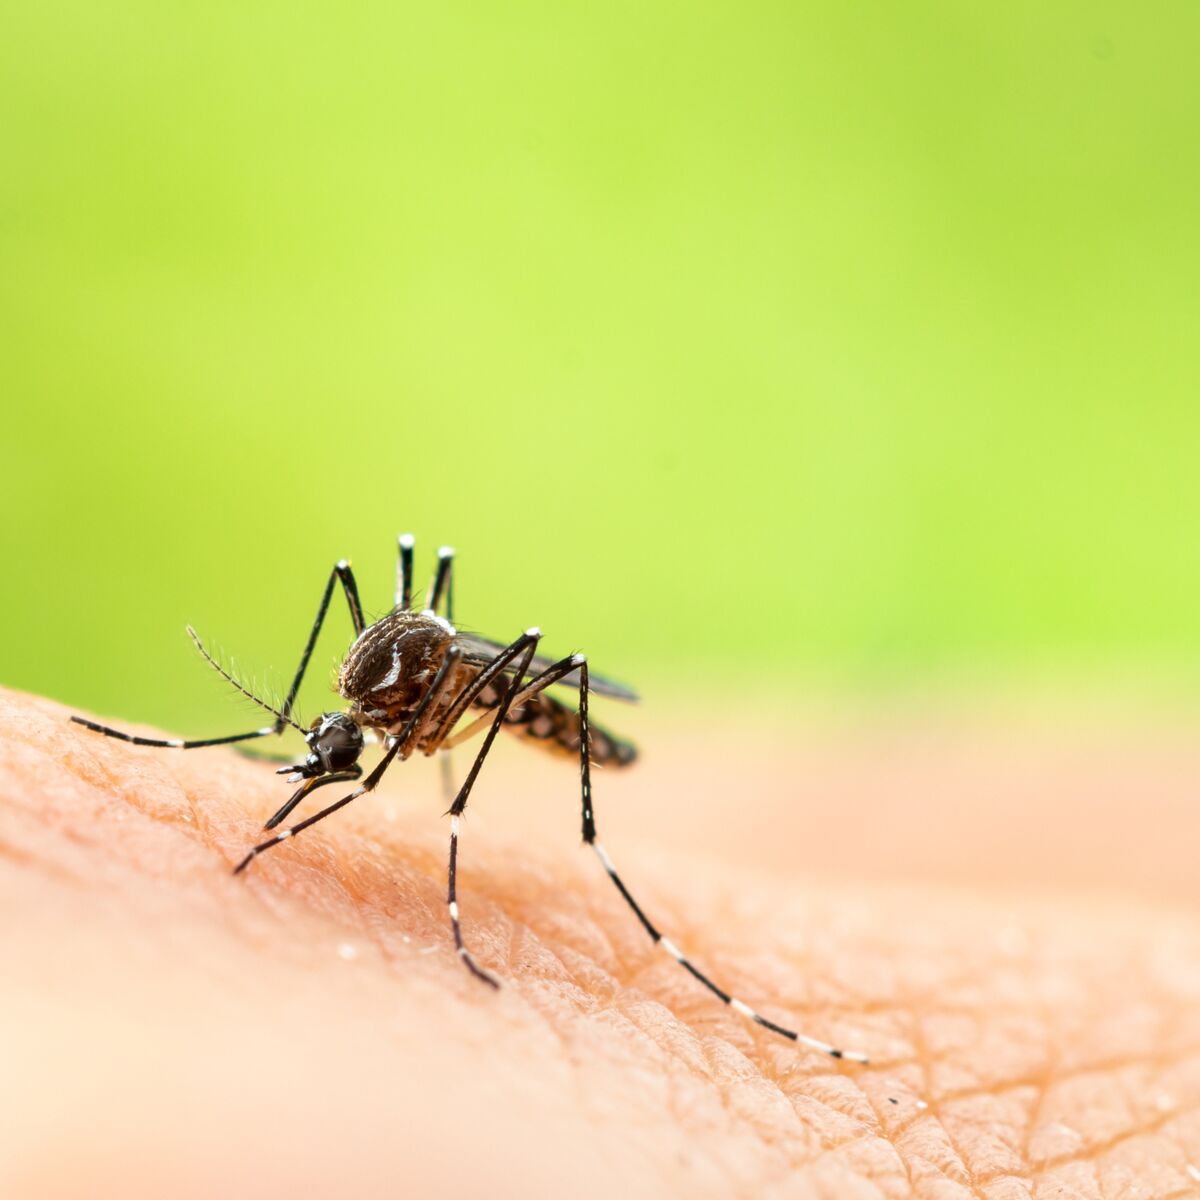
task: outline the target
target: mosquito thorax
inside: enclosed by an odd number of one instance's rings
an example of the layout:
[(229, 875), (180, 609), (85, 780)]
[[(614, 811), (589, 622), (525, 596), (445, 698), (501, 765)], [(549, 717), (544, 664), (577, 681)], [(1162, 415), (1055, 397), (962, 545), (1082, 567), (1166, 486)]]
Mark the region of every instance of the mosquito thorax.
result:
[(322, 715), (315, 720), (305, 738), (312, 750), (305, 765), (314, 772), (327, 773), (345, 770), (355, 765), (364, 747), (364, 739), (361, 729), (349, 714), (338, 712), (329, 712)]
[(430, 612), (395, 610), (364, 630), (352, 646), (341, 664), (337, 685), (339, 693), (365, 713), (387, 725), (382, 715), (399, 711), (418, 701), (440, 664), (448, 647), (454, 640), (456, 631), (446, 620)]

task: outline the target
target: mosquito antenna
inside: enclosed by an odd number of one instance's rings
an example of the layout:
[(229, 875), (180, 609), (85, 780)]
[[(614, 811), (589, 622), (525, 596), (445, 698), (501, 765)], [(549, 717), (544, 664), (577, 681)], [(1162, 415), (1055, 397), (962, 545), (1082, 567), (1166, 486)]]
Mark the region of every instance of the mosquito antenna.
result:
[(199, 652), (214, 670), (242, 694), (261, 707), (275, 716), (280, 723), (289, 725), (302, 733), (303, 729), (289, 714), (274, 707), (260, 698), (243, 685), (206, 650), (193, 627), (189, 625), (185, 629)]

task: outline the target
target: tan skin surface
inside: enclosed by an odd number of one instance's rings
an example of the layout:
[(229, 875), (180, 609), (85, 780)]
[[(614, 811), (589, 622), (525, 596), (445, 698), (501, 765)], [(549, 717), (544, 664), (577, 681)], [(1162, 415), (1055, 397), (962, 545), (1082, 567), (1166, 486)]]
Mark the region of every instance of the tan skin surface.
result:
[(650, 943), (579, 839), (576, 769), (505, 744), (480, 779), (463, 828), (460, 896), (467, 941), (505, 986), (497, 994), (468, 977), (453, 955), (444, 902), (448, 822), (432, 763), (400, 764), (377, 793), (257, 860), (243, 878), (228, 873), (288, 791), (267, 766), (225, 750), (159, 752), (106, 740), (66, 722), (67, 711), (49, 702), (0, 692), (0, 907), (5, 967), (0, 1006), (5, 1085), (0, 1095), (0, 1196), (408, 1196), (1033, 1197), (1200, 1197), (1200, 1049), (1200, 927), (1191, 916), (1198, 809), (1188, 796), (1196, 755), (1183, 736), (1128, 741), (960, 730), (944, 742), (896, 727), (793, 737), (782, 728), (717, 743), (685, 733), (642, 733), (646, 764), (597, 778), (599, 834), (651, 916), (721, 983), (772, 1017), (873, 1056), (870, 1067), (836, 1062), (778, 1039), (727, 1010)]

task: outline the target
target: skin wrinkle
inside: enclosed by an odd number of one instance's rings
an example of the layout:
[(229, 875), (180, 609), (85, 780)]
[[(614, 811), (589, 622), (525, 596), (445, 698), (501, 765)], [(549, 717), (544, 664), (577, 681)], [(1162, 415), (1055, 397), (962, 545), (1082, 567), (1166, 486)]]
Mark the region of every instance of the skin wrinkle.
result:
[[(1049, 1091), (1047, 1087), (1035, 1087), (1023, 1142), (1023, 1155), (1026, 1161), (1032, 1163), (1032, 1142), (1039, 1125)], [(1061, 1038), (1061, 1033), (1057, 1028), (1051, 1010), (1044, 1010), (1044, 1017), (1050, 1034), (1049, 1047), (1049, 1056), (1046, 1066), (1046, 1074), (1051, 1077), (1057, 1074), (1061, 1061), (1061, 1056), (1056, 1048)]]
[[(1088, 1152), (1093, 1158), (1097, 1159), (1123, 1144), (1156, 1133), (1186, 1114), (1173, 1113), (1165, 1116), (1143, 1128), (1125, 1131), (1106, 1140), (1088, 1147)], [(1032, 1176), (1034, 1180), (1048, 1175), (1065, 1165), (1079, 1161), (1079, 1155), (1064, 1155), (1059, 1158), (1045, 1161), (1032, 1170)], [(979, 1177), (979, 1182), (985, 1184), (990, 1182), (1002, 1172), (998, 1172), (993, 1176), (983, 1175)], [(1195, 1105), (1189, 1112), (1197, 1111)]]
[[(927, 1112), (933, 1122), (940, 1126), (940, 1133), (954, 1159), (954, 1165), (960, 1168), (964, 1177), (960, 1179), (951, 1178), (945, 1167), (938, 1163), (929, 1164), (950, 1182), (970, 1185), (969, 1174), (962, 1155), (956, 1147), (951, 1133), (943, 1116), (936, 1097), (932, 1098), (928, 1051), (922, 1032), (921, 1018), (917, 1015), (911, 1022), (911, 1040), (914, 1048), (916, 1061), (920, 1068), (922, 1081), (921, 1094), (928, 1107)], [(978, 1197), (979, 1193), (972, 1187), (971, 1194)]]
[[(597, 1155), (592, 1170), (571, 1172), (583, 1189), (628, 1165), (633, 1195), (686, 1169), (696, 1195), (926, 1197), (1055, 1194), (1056, 1182), (1086, 1167), (1101, 1191), (1154, 1160), (1167, 1188), (1146, 1194), (1200, 1195), (1182, 1172), (1200, 1153), (1200, 1021), (1188, 1011), (1200, 992), (1195, 922), (1160, 910), (987, 899), (957, 892), (758, 880), (629, 839), (611, 840), (620, 867), (659, 924), (723, 984), (769, 1014), (873, 1052), (872, 1066), (857, 1069), (791, 1046), (725, 1010), (644, 937), (609, 886), (573, 848), (570, 773), (558, 776), (557, 829), (535, 842), (503, 832), (526, 758), (481, 776), (481, 807), (466, 843), (462, 909), (469, 945), (505, 978), (503, 992), (487, 996), (454, 962), (444, 908), (446, 830), (435, 779), (399, 768), (380, 793), (260, 860), (243, 880), (226, 875), (279, 800), (272, 769), (222, 750), (177, 754), (134, 749), (65, 727), (60, 707), (0, 693), (0, 898), (40, 891), (44, 916), (95, 893), (97, 930), (86, 953), (133, 960), (120, 976), (135, 987), (137, 956), (195, 945), (196, 982), (228, 981), (209, 1001), (235, 1007), (279, 976), (282, 1030), (260, 1044), (275, 1075), (274, 1038), (317, 1056), (336, 1027), (373, 1037), (408, 1125), (443, 1106), (406, 1099), (413, 1085), (440, 1095), (437, 1071), (474, 1080), (446, 1094), (458, 1108), (495, 1078), (533, 1090), (466, 1120), (474, 1140), (512, 1120), (559, 1131), (550, 1144)], [(1036, 1151), (1059, 1121), (1081, 1129), (1103, 1116), (1095, 1134), (1047, 1156)], [(320, 1011), (339, 1014), (338, 1027), (289, 1010), (288, 991), (320, 996)], [(105, 934), (110, 911), (135, 941), (129, 947)], [(1012, 954), (995, 930), (1034, 930)], [(423, 1171), (420, 1138), (406, 1149), (405, 1172)], [(221, 965), (232, 954), (252, 955), (254, 975)], [(75, 926), (49, 939), (70, 955)], [(181, 1039), (173, 1052), (186, 1067), (190, 1042)], [(338, 959), (339, 944), (357, 948), (352, 963)], [(1107, 1087), (1117, 1108), (1093, 1107)]]

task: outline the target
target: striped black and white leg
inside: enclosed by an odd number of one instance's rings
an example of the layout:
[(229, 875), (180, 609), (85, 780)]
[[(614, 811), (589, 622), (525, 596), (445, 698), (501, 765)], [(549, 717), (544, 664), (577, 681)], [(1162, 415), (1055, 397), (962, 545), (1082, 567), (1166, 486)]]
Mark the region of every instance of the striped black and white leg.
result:
[[(234, 869), (233, 874), (237, 875), (246, 869), (257, 856), (306, 830), (376, 787), (396, 755), (404, 748), (430, 706), (441, 696), (452, 669), (462, 654), (457, 647), (450, 647), (430, 687), (399, 734), (393, 739), (389, 748), (381, 760), (357, 788), (340, 800), (251, 849)], [(332, 774), (303, 789), (292, 799), (298, 802), (308, 792), (326, 782), (334, 782), (336, 777)], [(346, 772), (335, 773), (344, 778), (357, 778), (357, 773)], [(294, 804), (290, 801), (284, 808), (289, 810)]]
[(130, 734), (74, 714), (69, 720), (102, 735), (133, 744), (158, 748), (191, 749), (220, 745), (226, 745), (279, 734), (289, 726), (300, 729), (286, 709), (276, 709), (255, 695), (224, 668), (207, 652), (194, 630), (188, 625), (187, 631), (200, 653), (211, 666), (240, 692), (276, 717), (275, 723), (249, 732), (206, 739), (172, 739), (150, 738)]
[(449, 856), (447, 904), (457, 954), (472, 975), (493, 988), (499, 988), (499, 982), (492, 974), (479, 966), (464, 944), (457, 897), (457, 871), (460, 818), (466, 807), (471, 790), (514, 698), (521, 689), (524, 677), (534, 656), (541, 635), (538, 629), (530, 629), (499, 655), (484, 673), (499, 663), (509, 663), (519, 654), (514, 677), (505, 689), (504, 697), (497, 709), (491, 725), (468, 774), (450, 807), (451, 829)]
[(506, 671), (513, 669), (512, 665), (531, 645), (535, 646), (542, 635), (539, 629), (531, 628), (497, 654), (479, 674), (454, 699), (436, 732), (425, 744), (424, 752), (428, 755), (435, 753), (445, 744), (450, 744), (449, 735), (468, 708)]
[[(554, 684), (577, 671), (585, 656), (574, 654), (555, 662), (525, 683), (520, 692), (509, 701), (509, 710), (515, 709)], [(493, 720), (496, 705), (492, 705), (472, 722), (444, 738), (440, 745), (444, 749), (449, 749), (470, 740)]]
[(452, 547), (443, 546), (438, 549), (438, 559), (436, 569), (426, 598), (426, 611), (436, 615), (444, 599), (446, 611), (446, 619), (453, 625), (453, 571), (454, 551)]
[(440, 778), (443, 795), (448, 811), (456, 798), (457, 792), (454, 775), (452, 753), (447, 745), (438, 756)]
[(160, 748), (191, 749), (230, 744), (273, 735), (279, 732), (273, 724), (250, 732), (207, 739), (166, 739), (150, 738), (130, 734), (74, 714), (69, 720), (90, 730), (112, 738), (136, 745)]
[(623, 882), (607, 852), (597, 840), (592, 799), (590, 771), (588, 711), (588, 680), (586, 659), (580, 655), (579, 712), (580, 716), (581, 754), (582, 828), (584, 842), (593, 848), (608, 875), (651, 939), (701, 984), (728, 1006), (744, 1017), (785, 1038), (835, 1058), (866, 1064), (870, 1060), (864, 1054), (839, 1048), (771, 1021), (744, 1002), (723, 989), (691, 962), (671, 939), (663, 935), (647, 916)]
[(313, 626), (301, 657), (300, 663), (284, 703), (283, 710), (289, 717), (331, 601), (335, 581), (341, 584), (351, 617), (356, 637), (364, 631), (365, 622), (356, 582), (349, 564), (346, 560), (340, 560), (333, 568), (327, 581)]
[(238, 680), (209, 654), (191, 625), (187, 630), (201, 656), (228, 682), (245, 696), (275, 717), (274, 724), (248, 732), (207, 739), (158, 739), (129, 734), (79, 716), (72, 716), (70, 720), (94, 732), (136, 745), (160, 748), (191, 749), (230, 744), (281, 734), (288, 726), (304, 732), (292, 716), (292, 709), (329, 606), (335, 581), (341, 582), (357, 635), (362, 632), (364, 621), (356, 583), (348, 563), (342, 560), (333, 569), (326, 584), (314, 623), (303, 651), (299, 665), (283, 705), (278, 709), (260, 698)]
[(395, 608), (408, 611), (412, 606), (413, 578), (413, 561), (414, 539), (412, 534), (406, 533), (398, 536), (398, 554), (395, 599)]
[[(233, 870), (233, 874), (237, 875), (244, 871), (256, 857), (270, 849), (290, 839), (344, 807), (374, 787), (377, 780), (372, 778), (378, 771), (378, 767), (366, 781), (352, 792), (338, 801), (306, 819), (282, 831), (268, 840), (253, 847)], [(381, 761), (381, 766), (385, 766), (392, 760), (388, 757)]]
[[(432, 589), (431, 606), (436, 614), (436, 607), (440, 592), (444, 589), (445, 597), (445, 618), (452, 626), (454, 622), (453, 579), (452, 573), (454, 552), (452, 548), (442, 546), (439, 550), (438, 572)], [(439, 756), (441, 783), (444, 797), (448, 807), (452, 805), (457, 793), (450, 750), (448, 745)], [(439, 576), (443, 579), (439, 588), (438, 580)], [(443, 576), (443, 564), (445, 564), (445, 571)]]
[(448, 879), (448, 911), (451, 923), (456, 953), (471, 974), (482, 982), (495, 989), (500, 987), (499, 981), (489, 972), (479, 965), (466, 947), (463, 938), (457, 896), (457, 856), (460, 831), (460, 816), (454, 813), (451, 817), (451, 828)]
[(334, 783), (355, 781), (362, 776), (362, 768), (356, 764), (353, 768), (306, 780), (289, 799), (264, 825), (264, 831), (270, 831), (282, 823), (298, 805), (314, 791), (321, 787)]

